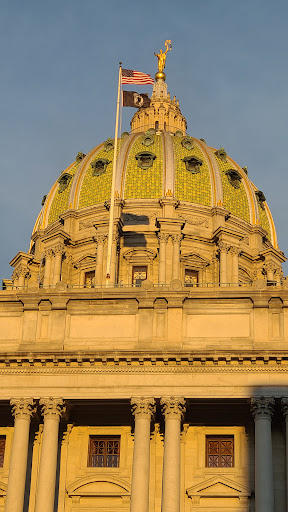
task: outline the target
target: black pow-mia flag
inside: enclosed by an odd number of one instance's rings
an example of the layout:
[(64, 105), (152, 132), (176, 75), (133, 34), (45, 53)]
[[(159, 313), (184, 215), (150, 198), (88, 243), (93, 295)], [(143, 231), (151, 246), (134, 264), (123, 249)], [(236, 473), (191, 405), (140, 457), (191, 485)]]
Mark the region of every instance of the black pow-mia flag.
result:
[(150, 106), (150, 99), (147, 94), (140, 94), (136, 92), (132, 91), (123, 91), (123, 106), (126, 107), (142, 108), (146, 108)]

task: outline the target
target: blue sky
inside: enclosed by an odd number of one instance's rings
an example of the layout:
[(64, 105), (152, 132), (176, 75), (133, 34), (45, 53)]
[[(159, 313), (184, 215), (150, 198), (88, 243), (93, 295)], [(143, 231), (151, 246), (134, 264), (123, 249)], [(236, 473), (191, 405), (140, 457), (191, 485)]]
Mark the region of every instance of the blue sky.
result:
[[(224, 0), (140, 1), (134, 0), (101, 2), (96, 0), (24, 0), (10, 0), (0, 4), (0, 37), (1, 59), (0, 108), (1, 179), (0, 198), (0, 278), (11, 277), (9, 262), (19, 250), (27, 251), (34, 223), (41, 206), (41, 201), (63, 169), (73, 161), (78, 151), (86, 152), (109, 136), (113, 137), (118, 66), (119, 59), (126, 67), (154, 74), (157, 67), (154, 52), (164, 47), (165, 39), (172, 39), (173, 49), (167, 58), (166, 69), (168, 90), (179, 99), (181, 109), (188, 122), (188, 134), (205, 139), (209, 145), (216, 147), (224, 146), (229, 155), (241, 165), (247, 165), (250, 179), (264, 192), (275, 220), (280, 248), (288, 255), (287, 198), (288, 76), (288, 42), (287, 31), (288, 3), (284, 1), (252, 0)], [(124, 109), (122, 129), (129, 131), (129, 122), (135, 110)], [(142, 92), (151, 92), (151, 86), (147, 86)]]

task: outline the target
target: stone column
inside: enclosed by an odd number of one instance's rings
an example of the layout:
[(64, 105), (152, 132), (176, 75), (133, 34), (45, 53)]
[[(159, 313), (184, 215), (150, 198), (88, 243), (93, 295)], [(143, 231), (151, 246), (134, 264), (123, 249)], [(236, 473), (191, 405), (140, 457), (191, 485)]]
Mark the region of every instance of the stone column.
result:
[(42, 413), (44, 417), (44, 426), (41, 453), (39, 470), (38, 485), (36, 496), (35, 512), (54, 512), (55, 489), (57, 462), (59, 425), (60, 417), (65, 410), (64, 401), (60, 398), (43, 398), (39, 403), (42, 409)]
[(54, 265), (52, 282), (52, 286), (55, 287), (57, 283), (61, 280), (61, 275), (62, 257), (64, 250), (64, 246), (61, 244), (59, 244), (54, 247), (53, 246), (54, 258)]
[(172, 235), (173, 248), (172, 265), (172, 279), (179, 279), (180, 271), (180, 244), (182, 237), (181, 233), (176, 235)]
[(168, 241), (169, 237), (169, 234), (161, 233), (159, 233), (158, 236), (160, 244), (159, 251), (159, 276), (158, 280), (159, 284), (166, 284), (166, 245)]
[(267, 281), (273, 282), (274, 280), (274, 273), (276, 269), (274, 265), (271, 263), (266, 263), (265, 265), (264, 263), (264, 268), (266, 271), (267, 277)]
[(17, 287), (21, 290), (23, 291), (25, 284), (25, 278), (28, 271), (28, 269), (26, 269), (22, 267), (22, 268), (19, 269), (18, 274), (18, 282)]
[(285, 420), (286, 434), (286, 509), (288, 512), (288, 397), (282, 397), (281, 400), (281, 406), (283, 415)]
[(219, 242), (218, 247), (219, 247), (220, 257), (220, 286), (227, 286), (228, 277), (227, 276), (227, 253), (229, 249), (228, 245), (222, 242)]
[(165, 428), (164, 449), (163, 470), (162, 493), (162, 512), (180, 512), (180, 438), (181, 428), (181, 418), (185, 411), (185, 401), (183, 397), (163, 397), (160, 402), (163, 407), (163, 413), (165, 417)]
[(111, 271), (110, 284), (113, 285), (116, 283), (116, 278), (117, 258), (117, 251), (119, 239), (119, 235), (113, 235), (112, 247), (111, 260)]
[(10, 462), (7, 493), (6, 498), (5, 512), (23, 512), (23, 510), (27, 465), (27, 461), (29, 438), (29, 434), (31, 417), (35, 411), (34, 402), (32, 398), (19, 398), (15, 399), (11, 399), (10, 403), (12, 407), (12, 413), (14, 417), (14, 429), (12, 447)]
[(103, 264), (104, 248), (104, 244), (106, 237), (106, 235), (102, 235), (98, 234), (100, 235), (96, 235), (95, 240), (97, 243), (96, 265), (95, 274), (95, 286), (99, 286), (102, 285), (103, 273)]
[(232, 255), (232, 280), (231, 278), (233, 285), (239, 286), (239, 261), (238, 263), (240, 251), (238, 247), (232, 247), (231, 246), (230, 251)]
[(134, 449), (133, 454), (132, 479), (131, 496), (131, 512), (148, 512), (149, 508), (149, 491), (150, 469), (150, 429), (151, 417), (155, 411), (155, 402), (154, 398), (132, 398), (131, 401), (132, 411), (135, 417)]
[(51, 268), (52, 262), (53, 252), (51, 249), (47, 249), (45, 252), (45, 263), (44, 274), (43, 287), (49, 287), (50, 283)]
[(262, 397), (251, 398), (251, 409), (255, 422), (255, 508), (255, 512), (274, 512), (274, 497), (273, 474), (272, 447), (271, 422), (274, 410), (275, 399), (272, 397)]

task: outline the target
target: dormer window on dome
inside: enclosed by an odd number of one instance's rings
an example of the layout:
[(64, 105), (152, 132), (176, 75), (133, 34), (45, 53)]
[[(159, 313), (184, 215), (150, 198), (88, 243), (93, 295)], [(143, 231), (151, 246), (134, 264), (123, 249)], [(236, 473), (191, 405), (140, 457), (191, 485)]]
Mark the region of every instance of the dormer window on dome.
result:
[(92, 176), (98, 176), (102, 174), (106, 171), (107, 165), (111, 162), (107, 159), (97, 159), (91, 163), (92, 171)]
[(137, 161), (138, 167), (144, 170), (145, 170), (153, 166), (153, 162), (156, 158), (156, 155), (152, 153), (146, 152), (141, 152), (137, 154), (136, 153), (135, 157)]
[(228, 169), (230, 170), (225, 171), (225, 173), (227, 176), (229, 182), (235, 189), (239, 189), (240, 187), (240, 183), (242, 178), (240, 174), (235, 170), (233, 169)]
[(104, 143), (104, 148), (106, 152), (107, 152), (111, 151), (114, 147), (114, 141), (110, 138), (108, 138)]
[(255, 194), (258, 200), (258, 202), (260, 206), (264, 211), (265, 208), (264, 203), (266, 200), (266, 198), (263, 192), (259, 190), (258, 190), (254, 192), (256, 193)]
[(194, 142), (192, 138), (188, 136), (187, 136), (183, 138), (181, 142), (182, 147), (183, 147), (188, 150), (192, 150), (194, 147)]
[(227, 162), (227, 154), (224, 148), (223, 147), (221, 148), (220, 149), (215, 151), (215, 155), (219, 158), (225, 163)]
[(151, 145), (155, 142), (155, 135), (154, 137), (155, 130), (153, 130), (153, 132), (150, 130), (148, 130), (144, 135), (142, 139), (142, 144), (147, 147)]
[(59, 186), (58, 190), (60, 194), (61, 193), (68, 187), (70, 180), (71, 182), (72, 177), (70, 174), (64, 172), (58, 180)]
[(188, 171), (192, 173), (192, 174), (196, 174), (200, 172), (201, 169), (199, 168), (202, 166), (203, 162), (202, 160), (194, 156), (188, 156), (182, 159), (185, 164), (187, 172)]

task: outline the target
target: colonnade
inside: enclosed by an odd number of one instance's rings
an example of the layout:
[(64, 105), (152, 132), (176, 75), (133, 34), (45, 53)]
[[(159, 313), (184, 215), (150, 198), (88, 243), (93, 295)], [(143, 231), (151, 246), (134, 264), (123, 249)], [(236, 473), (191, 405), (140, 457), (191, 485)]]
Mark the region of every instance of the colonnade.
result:
[[(251, 411), (255, 421), (255, 512), (274, 512), (274, 494), (271, 423), (274, 411), (275, 401), (273, 397), (261, 397), (251, 398)], [(160, 398), (160, 403), (165, 421), (164, 452), (163, 461), (162, 492), (162, 512), (180, 512), (180, 481), (181, 477), (180, 448), (181, 421), (185, 412), (185, 401), (183, 397), (175, 397), (169, 396)], [(131, 494), (131, 512), (149, 512), (150, 448), (150, 431), (151, 423), (156, 407), (154, 397), (136, 397), (131, 399), (131, 406), (135, 421), (134, 443)], [(62, 398), (42, 398), (39, 402), (44, 420), (43, 436), (36, 495), (35, 512), (53, 512), (54, 508), (58, 445), (59, 423), (61, 416), (65, 411), (65, 404)], [(31, 418), (37, 408), (33, 398), (17, 398), (10, 401), (14, 418), (14, 432), (11, 453), (5, 512), (23, 512), (30, 424)], [(282, 410), (286, 423), (286, 448), (288, 457), (288, 396), (281, 399)]]

